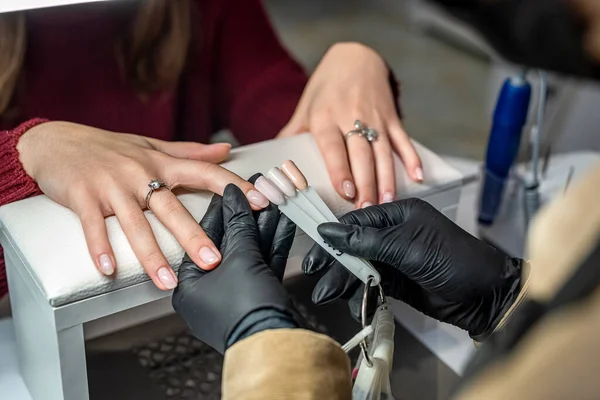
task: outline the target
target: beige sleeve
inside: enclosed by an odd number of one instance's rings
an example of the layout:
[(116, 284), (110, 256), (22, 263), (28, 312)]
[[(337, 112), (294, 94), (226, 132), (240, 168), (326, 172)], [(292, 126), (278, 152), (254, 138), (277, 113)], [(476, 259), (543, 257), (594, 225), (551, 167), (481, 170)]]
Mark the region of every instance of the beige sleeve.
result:
[(338, 343), (326, 336), (299, 329), (278, 329), (258, 333), (233, 345), (225, 354), (222, 388), (223, 400), (267, 400), (271, 399), (302, 400), (324, 399), (333, 400), (351, 400), (351, 380), (350, 361)]
[[(488, 400), (523, 399), (598, 399), (600, 392), (600, 380), (597, 375), (600, 368), (600, 287), (595, 292), (583, 301), (565, 306), (547, 315), (533, 327), (507, 355), (497, 360), (465, 385), (456, 398), (462, 400), (484, 399)], [(597, 168), (584, 178), (573, 184), (567, 194), (555, 200), (538, 215), (529, 233), (528, 243), (531, 262), (522, 297), (507, 314), (498, 329), (502, 329), (524, 300), (531, 299), (542, 304), (549, 302), (555, 294), (570, 278), (596, 247), (600, 238), (600, 168)]]

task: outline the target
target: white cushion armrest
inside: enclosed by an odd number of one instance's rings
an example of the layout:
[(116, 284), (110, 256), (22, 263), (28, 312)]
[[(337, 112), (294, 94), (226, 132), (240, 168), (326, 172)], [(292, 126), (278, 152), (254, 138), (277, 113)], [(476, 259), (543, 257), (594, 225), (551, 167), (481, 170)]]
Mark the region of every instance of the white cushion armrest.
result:
[[(43, 195), (6, 205), (0, 208), (0, 222), (2, 246), (12, 246), (31, 275), (52, 305), (56, 307), (145, 281), (149, 279), (142, 268), (115, 217), (108, 217), (106, 221), (110, 241), (117, 260), (117, 271), (114, 277), (106, 277), (98, 272), (88, 252), (81, 225), (76, 214)], [(269, 141), (236, 149), (232, 153), (230, 159), (222, 165), (246, 179), (257, 172), (265, 172), (270, 168), (278, 165), (291, 158), (305, 174), (311, 186), (315, 188), (334, 212), (341, 215), (354, 207), (338, 195), (332, 186), (323, 160), (311, 136), (307, 134), (286, 139)], [(461, 175), (430, 151), (415, 142), (416, 148), (422, 159), (426, 184), (413, 183), (407, 176), (400, 160), (396, 159), (397, 190), (400, 197), (419, 196), (454, 184), (461, 179)], [(176, 268), (185, 254), (174, 238), (151, 212), (145, 213), (151, 225), (159, 245), (170, 264)], [(212, 193), (180, 194), (179, 199), (197, 220), (201, 219), (210, 201)], [(145, 187), (148, 182), (139, 182), (140, 186)]]

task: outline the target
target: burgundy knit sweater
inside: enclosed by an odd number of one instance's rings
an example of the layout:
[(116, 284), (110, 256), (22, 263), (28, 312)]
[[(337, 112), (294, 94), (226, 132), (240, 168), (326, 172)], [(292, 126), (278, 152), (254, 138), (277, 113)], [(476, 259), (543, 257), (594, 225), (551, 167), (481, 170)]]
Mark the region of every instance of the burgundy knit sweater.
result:
[[(22, 79), (15, 97), (15, 111), (0, 121), (0, 166), (0, 206), (41, 193), (38, 186), (23, 170), (16, 147), (20, 135), (43, 118), (74, 122), (112, 131), (138, 134), (166, 140), (185, 140), (206, 142), (211, 134), (223, 128), (229, 128), (243, 144), (273, 138), (289, 120), (300, 97), (307, 78), (304, 72), (280, 44), (259, 0), (195, 0), (191, 15), (194, 31), (187, 67), (179, 89), (155, 94), (143, 100), (122, 77), (115, 56), (115, 43), (128, 27), (127, 21), (134, 11), (130, 2), (104, 2), (31, 11), (27, 13), (28, 39), (26, 58)], [(0, 298), (7, 292), (4, 258), (0, 247)]]

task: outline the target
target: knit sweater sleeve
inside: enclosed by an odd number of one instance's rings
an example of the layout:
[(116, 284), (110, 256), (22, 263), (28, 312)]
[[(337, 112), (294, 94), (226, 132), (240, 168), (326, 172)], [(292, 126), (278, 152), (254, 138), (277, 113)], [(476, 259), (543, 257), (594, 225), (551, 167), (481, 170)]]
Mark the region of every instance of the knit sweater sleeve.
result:
[[(26, 121), (13, 130), (4, 131), (0, 131), (0, 206), (29, 197), (42, 193), (36, 183), (25, 171), (20, 161), (17, 146), (20, 137), (32, 127), (48, 121), (44, 119), (37, 118)], [(3, 250), (0, 246), (0, 299), (8, 292)]]
[(25, 171), (19, 159), (19, 154), (17, 148), (18, 141), (23, 134), (35, 126), (49, 121), (45, 119), (37, 118), (26, 121), (12, 130), (4, 131), (0, 131), (0, 206), (29, 197), (42, 193), (37, 184)]

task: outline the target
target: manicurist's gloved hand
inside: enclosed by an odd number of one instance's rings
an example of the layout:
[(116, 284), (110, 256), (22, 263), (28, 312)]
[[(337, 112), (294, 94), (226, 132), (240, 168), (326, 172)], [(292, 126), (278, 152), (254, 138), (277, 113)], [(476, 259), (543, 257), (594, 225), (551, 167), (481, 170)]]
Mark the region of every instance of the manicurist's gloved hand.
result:
[(304, 325), (301, 317), (294, 307), (288, 293), (281, 283), (296, 226), (273, 205), (257, 213), (252, 210), (243, 192), (234, 185), (227, 185), (223, 197), (215, 195), (201, 223), (203, 229), (219, 249), (223, 257), (217, 268), (211, 271), (202, 270), (186, 255), (179, 270), (179, 284), (174, 293), (172, 301), (174, 308), (184, 319), (196, 337), (222, 353), (234, 343), (255, 333), (269, 329), (300, 327)]
[[(340, 219), (343, 224), (329, 223), (320, 225), (318, 230), (326, 242), (338, 250), (373, 261), (382, 276), (382, 286), (387, 296), (403, 301), (427, 315), (467, 330), (474, 339), (482, 340), (490, 334), (519, 294), (520, 289), (522, 260), (511, 258), (502, 252), (470, 235), (459, 227), (429, 204), (419, 199), (409, 199), (353, 211)], [(326, 271), (313, 292), (313, 301), (318, 304), (324, 304), (339, 298), (350, 299), (350, 309), (356, 319), (359, 315), (363, 287), (360, 281), (351, 274), (318, 246), (314, 246), (304, 259), (303, 268), (306, 274)]]

